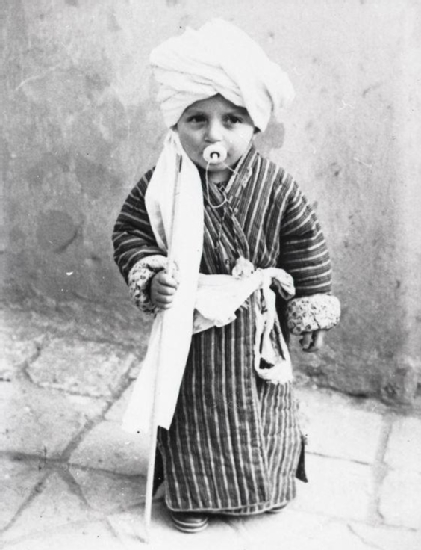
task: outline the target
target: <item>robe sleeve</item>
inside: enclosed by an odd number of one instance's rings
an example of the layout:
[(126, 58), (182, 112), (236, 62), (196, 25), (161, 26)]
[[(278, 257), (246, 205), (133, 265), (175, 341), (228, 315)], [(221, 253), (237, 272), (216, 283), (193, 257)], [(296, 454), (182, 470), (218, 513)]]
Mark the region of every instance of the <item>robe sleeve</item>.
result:
[(288, 303), (286, 310), (287, 316), (287, 324), (290, 331), (295, 334), (321, 329), (330, 329), (339, 322), (339, 301), (331, 293), (331, 262), (325, 239), (315, 213), (297, 184), (292, 181), (282, 218), (280, 244), (280, 260), (279, 265), (293, 277), (296, 290), (296, 297)]
[(148, 183), (152, 176), (152, 170), (145, 174), (138, 184), (134, 187), (124, 203), (115, 223), (112, 238), (114, 253), (114, 259), (124, 279), (129, 286), (130, 294), (135, 304), (144, 311), (152, 313), (156, 310), (150, 300), (150, 283), (154, 274), (166, 267), (166, 260), (165, 256), (158, 246), (151, 227), (144, 199)]

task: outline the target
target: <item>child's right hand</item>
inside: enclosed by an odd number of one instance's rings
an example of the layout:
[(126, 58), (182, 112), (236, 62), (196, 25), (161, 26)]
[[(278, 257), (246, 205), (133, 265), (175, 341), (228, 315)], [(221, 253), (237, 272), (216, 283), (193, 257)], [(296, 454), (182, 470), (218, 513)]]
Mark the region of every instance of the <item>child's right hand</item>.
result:
[(151, 283), (151, 301), (157, 308), (165, 310), (171, 308), (179, 282), (172, 276), (168, 275), (165, 271), (161, 271), (154, 276)]

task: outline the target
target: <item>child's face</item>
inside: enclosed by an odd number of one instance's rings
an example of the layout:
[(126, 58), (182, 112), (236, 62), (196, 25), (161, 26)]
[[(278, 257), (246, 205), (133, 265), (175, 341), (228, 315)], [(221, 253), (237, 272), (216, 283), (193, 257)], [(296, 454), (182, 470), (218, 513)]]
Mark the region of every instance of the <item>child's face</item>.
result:
[[(228, 178), (232, 171), (227, 168), (233, 166), (247, 150), (255, 132), (255, 127), (246, 109), (235, 105), (220, 95), (216, 95), (209, 98), (195, 102), (184, 111), (177, 124), (177, 129), (182, 146), (188, 156), (197, 165), (210, 171), (210, 179), (217, 181)], [(209, 165), (203, 158), (203, 150), (211, 144), (219, 144), (224, 146), (227, 152), (227, 159), (222, 163)]]

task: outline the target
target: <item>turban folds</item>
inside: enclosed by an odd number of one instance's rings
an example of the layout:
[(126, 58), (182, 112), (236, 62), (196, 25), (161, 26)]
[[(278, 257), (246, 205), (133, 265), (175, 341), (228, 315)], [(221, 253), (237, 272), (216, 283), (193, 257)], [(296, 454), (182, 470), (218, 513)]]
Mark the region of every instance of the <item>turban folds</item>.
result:
[(292, 100), (294, 96), (293, 87), (286, 73), (276, 64), (269, 59), (259, 45), (245, 33), (230, 23), (219, 19), (215, 19), (203, 25), (198, 31), (187, 29), (182, 35), (170, 38), (152, 51), (150, 61), (154, 74), (159, 86), (158, 99), (166, 124), (169, 128), (175, 125), (186, 108), (194, 102), (219, 94), (236, 105), (246, 108), (254, 123), (260, 130), (264, 131), (272, 114), (279, 120), (283, 110)]

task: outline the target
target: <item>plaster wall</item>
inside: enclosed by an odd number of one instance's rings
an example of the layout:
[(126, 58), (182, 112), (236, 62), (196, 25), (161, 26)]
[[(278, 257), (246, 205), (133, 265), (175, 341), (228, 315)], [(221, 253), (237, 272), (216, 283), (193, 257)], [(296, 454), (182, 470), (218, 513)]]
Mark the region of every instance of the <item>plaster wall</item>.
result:
[(4, 111), (2, 142), (3, 178), (5, 283), (9, 296), (36, 297), (60, 302), (79, 299), (110, 304), (110, 308), (128, 308), (127, 291), (111, 259), (110, 235), (117, 212), (133, 184), (156, 160), (165, 131), (154, 97), (155, 89), (147, 64), (148, 54), (155, 45), (189, 25), (195, 27), (218, 15), (241, 26), (289, 73), (296, 89), (296, 99), (286, 116), (284, 125), (272, 124), (261, 140), (260, 148), (294, 175), (316, 208), (329, 244), (334, 264), (334, 289), (342, 303), (342, 325), (330, 334), (325, 352), (318, 358), (296, 356), (296, 364), (320, 383), (358, 394), (380, 394), (391, 400), (412, 401), (421, 375), (420, 295), (421, 231), (418, 222), (421, 203), (420, 107), (421, 59), (421, 3), (416, 1), (368, 0), (229, 0), (8, 0), (2, 2), (6, 94), (2, 101)]

